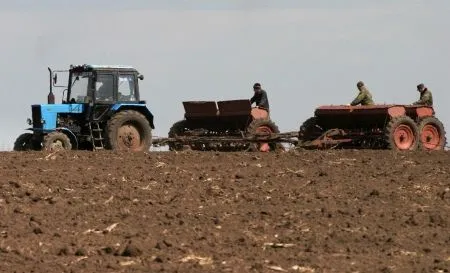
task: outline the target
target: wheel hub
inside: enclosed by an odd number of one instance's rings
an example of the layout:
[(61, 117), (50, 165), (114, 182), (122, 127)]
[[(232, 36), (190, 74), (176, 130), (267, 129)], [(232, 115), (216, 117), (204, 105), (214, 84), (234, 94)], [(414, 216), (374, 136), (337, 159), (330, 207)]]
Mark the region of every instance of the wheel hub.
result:
[(141, 144), (141, 141), (140, 134), (136, 127), (130, 124), (125, 124), (120, 127), (118, 131), (118, 144), (121, 149), (129, 149), (134, 150), (139, 148)]
[(440, 141), (441, 137), (439, 130), (434, 126), (430, 124), (424, 126), (421, 132), (421, 141), (424, 148), (432, 150), (435, 149), (439, 148)]
[(51, 151), (57, 151), (64, 150), (64, 145), (62, 141), (60, 140), (56, 140), (52, 143), (51, 143), (50, 147), (49, 147)]
[(398, 149), (403, 150), (407, 150), (411, 148), (414, 144), (414, 134), (410, 126), (402, 124), (395, 129), (394, 134), (394, 142)]
[[(267, 126), (261, 126), (256, 129), (257, 134), (258, 133), (271, 134), (272, 132), (271, 128)], [(259, 151), (264, 152), (268, 152), (270, 151), (270, 147), (269, 143), (258, 143), (259, 147)]]

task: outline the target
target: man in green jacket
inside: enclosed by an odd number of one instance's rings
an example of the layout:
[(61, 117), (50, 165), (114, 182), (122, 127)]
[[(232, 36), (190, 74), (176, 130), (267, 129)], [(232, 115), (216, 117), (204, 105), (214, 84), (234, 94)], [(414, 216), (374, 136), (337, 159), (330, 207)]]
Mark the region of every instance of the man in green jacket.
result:
[(372, 96), (370, 92), (361, 80), (357, 83), (357, 87), (359, 91), (359, 92), (358, 96), (352, 101), (350, 105), (352, 106), (361, 105), (373, 105), (374, 103), (372, 99)]
[(433, 106), (433, 100), (431, 91), (426, 87), (425, 87), (423, 83), (422, 83), (417, 86), (417, 89), (420, 93), (420, 99), (417, 101), (412, 104), (414, 105), (420, 105)]

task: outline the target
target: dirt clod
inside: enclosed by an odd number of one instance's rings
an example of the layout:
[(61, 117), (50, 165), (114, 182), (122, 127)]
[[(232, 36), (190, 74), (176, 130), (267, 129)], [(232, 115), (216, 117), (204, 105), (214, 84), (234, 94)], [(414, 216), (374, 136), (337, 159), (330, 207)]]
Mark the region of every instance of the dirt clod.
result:
[(80, 248), (76, 250), (74, 254), (77, 256), (85, 256), (87, 253), (85, 249), (84, 248)]
[(138, 248), (138, 247), (132, 244), (130, 244), (126, 246), (121, 255), (127, 257), (136, 257), (141, 255), (142, 254), (142, 250)]

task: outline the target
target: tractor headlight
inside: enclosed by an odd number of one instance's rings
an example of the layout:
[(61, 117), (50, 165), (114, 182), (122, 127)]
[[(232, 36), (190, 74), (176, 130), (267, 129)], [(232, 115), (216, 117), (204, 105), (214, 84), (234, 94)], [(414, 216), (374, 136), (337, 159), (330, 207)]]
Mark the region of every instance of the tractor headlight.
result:
[(27, 118), (27, 123), (28, 125), (32, 125), (32, 120), (29, 118)]

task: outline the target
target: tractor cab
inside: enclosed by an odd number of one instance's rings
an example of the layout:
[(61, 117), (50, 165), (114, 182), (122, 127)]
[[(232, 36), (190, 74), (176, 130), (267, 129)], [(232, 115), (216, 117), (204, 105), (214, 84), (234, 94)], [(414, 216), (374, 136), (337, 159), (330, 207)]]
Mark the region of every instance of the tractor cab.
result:
[[(71, 65), (68, 71), (68, 84), (66, 89), (67, 93), (63, 97), (63, 104), (83, 104), (83, 118), (93, 121), (100, 121), (111, 109), (115, 104), (145, 104), (145, 101), (140, 101), (138, 79), (143, 80), (144, 78), (136, 69), (130, 66), (118, 65)], [(53, 83), (56, 88), (57, 76), (56, 71), (53, 77)]]
[[(63, 98), (63, 103), (74, 104), (74, 103), (89, 104), (111, 104), (119, 102), (126, 103), (146, 103), (140, 101), (138, 79), (143, 80), (143, 75), (140, 75), (137, 70), (130, 66), (116, 66), (94, 65), (79, 65), (77, 66), (71, 66), (69, 70), (67, 93), (65, 98)], [(53, 77), (53, 83), (56, 87), (57, 76), (56, 71)]]

